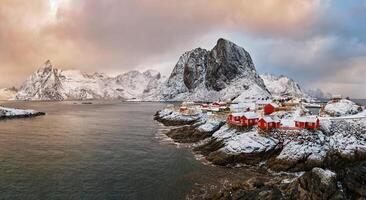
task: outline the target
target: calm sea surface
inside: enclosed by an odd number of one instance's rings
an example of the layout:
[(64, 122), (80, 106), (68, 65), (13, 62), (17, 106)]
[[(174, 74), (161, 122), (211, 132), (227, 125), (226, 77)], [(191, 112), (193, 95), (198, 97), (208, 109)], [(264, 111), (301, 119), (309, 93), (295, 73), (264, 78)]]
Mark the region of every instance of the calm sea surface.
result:
[[(83, 105), (78, 102), (0, 102), (1, 105), (20, 108), (28, 108), (46, 112), (47, 115), (34, 118), (6, 120), (0, 121), (0, 199), (150, 199), (184, 199), (187, 194), (207, 183), (217, 182), (228, 178), (241, 180), (256, 176), (260, 176), (262, 172), (252, 171), (246, 168), (231, 170), (205, 165), (195, 159), (192, 153), (186, 148), (178, 148), (170, 143), (162, 142), (160, 130), (161, 126), (153, 120), (153, 114), (166, 104), (156, 103), (95, 102), (90, 105)], [(366, 101), (361, 100), (365, 106)]]
[(47, 115), (34, 118), (6, 120), (0, 121), (0, 199), (182, 199), (197, 183), (205, 181), (205, 177), (212, 175), (217, 168), (204, 165), (195, 159), (190, 151), (185, 148), (178, 148), (174, 145), (163, 143), (157, 137), (158, 124), (153, 121), (153, 114), (159, 109), (164, 108), (164, 104), (150, 103), (94, 102), (91, 106), (73, 102), (1, 102), (2, 105), (20, 108), (29, 108), (44, 111)]

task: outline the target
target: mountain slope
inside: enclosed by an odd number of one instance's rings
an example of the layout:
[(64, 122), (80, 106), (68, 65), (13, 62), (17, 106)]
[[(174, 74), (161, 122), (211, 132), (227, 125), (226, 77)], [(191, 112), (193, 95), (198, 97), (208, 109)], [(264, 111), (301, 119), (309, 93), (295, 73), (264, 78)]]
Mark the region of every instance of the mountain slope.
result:
[(89, 74), (81, 72), (77, 70), (67, 70), (63, 71), (53, 67), (50, 61), (48, 61), (28, 78), (22, 85), (15, 98), (19, 100), (71, 100), (94, 99), (122, 99), (126, 100), (141, 99), (153, 92), (159, 87), (161, 79), (160, 73), (152, 70), (149, 70), (143, 73), (136, 71), (129, 72), (115, 77), (110, 77), (104, 74), (99, 73)]
[(280, 76), (276, 76), (269, 74), (265, 74), (260, 76), (263, 80), (267, 88), (271, 93), (273, 97), (292, 97), (303, 98), (307, 98), (308, 96), (306, 93), (302, 91), (299, 84), (290, 78), (287, 77), (282, 75)]
[(15, 96), (17, 92), (16, 88), (4, 88), (0, 89), (0, 100), (6, 100), (13, 99)]
[(224, 39), (219, 39), (215, 47), (210, 51), (199, 48), (187, 52), (182, 55), (175, 66), (169, 78), (161, 87), (161, 92), (157, 94), (156, 99), (182, 101), (186, 100), (203, 101), (211, 101), (221, 99), (235, 99), (238, 101), (247, 98), (257, 98), (271, 96), (266, 88), (264, 82), (257, 73), (249, 53), (242, 48), (231, 42)]

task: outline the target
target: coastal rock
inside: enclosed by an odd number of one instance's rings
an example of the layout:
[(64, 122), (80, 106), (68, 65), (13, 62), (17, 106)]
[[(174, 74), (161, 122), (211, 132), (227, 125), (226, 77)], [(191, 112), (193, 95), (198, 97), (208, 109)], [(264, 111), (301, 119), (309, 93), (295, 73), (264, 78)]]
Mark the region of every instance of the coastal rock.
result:
[(157, 112), (155, 115), (154, 119), (158, 121), (166, 126), (170, 126), (187, 125), (191, 125), (198, 121), (198, 120), (202, 118), (202, 114), (198, 114), (193, 116), (187, 115), (183, 115), (179, 112), (173, 111), (169, 109), (164, 109), (162, 110)]
[(325, 170), (321, 168), (313, 168), (313, 169), (305, 173), (300, 177), (289, 185), (289, 186), (285, 191), (286, 196), (290, 199), (302, 199), (306, 200), (321, 199), (344, 199), (344, 195), (339, 189), (337, 183), (337, 177), (335, 173), (329, 170)]
[(225, 125), (223, 121), (208, 119), (203, 122), (197, 122), (196, 125), (186, 126), (171, 129), (166, 135), (173, 139), (174, 141), (182, 143), (194, 143), (209, 137), (223, 125)]
[(276, 133), (283, 138), (283, 145), (282, 149), (278, 155), (269, 159), (268, 166), (272, 169), (278, 171), (296, 171), (309, 170), (315, 167), (325, 167), (335, 169), (345, 168), (353, 163), (357, 163), (366, 159), (366, 123), (365, 119), (360, 119), (356, 120), (335, 120), (337, 121), (325, 120), (321, 120), (322, 129), (317, 131), (302, 130), (298, 132), (285, 131)]
[(238, 163), (253, 164), (257, 164), (262, 161), (269, 158), (272, 154), (276, 153), (278, 141), (276, 139), (264, 137), (260, 135), (254, 131), (246, 132), (240, 132), (235, 129), (231, 128), (225, 125), (213, 134), (213, 139), (209, 142), (201, 146), (196, 148), (195, 150), (204, 154), (208, 160), (214, 164), (221, 165), (229, 165)]
[(27, 110), (11, 108), (8, 108), (0, 106), (0, 119), (4, 119), (19, 118), (35, 117), (36, 116), (45, 115), (45, 113), (36, 111), (34, 110)]
[(363, 163), (357, 166), (355, 166), (342, 170), (341, 174), (342, 180), (341, 180), (344, 187), (350, 199), (360, 199), (366, 197), (366, 162)]

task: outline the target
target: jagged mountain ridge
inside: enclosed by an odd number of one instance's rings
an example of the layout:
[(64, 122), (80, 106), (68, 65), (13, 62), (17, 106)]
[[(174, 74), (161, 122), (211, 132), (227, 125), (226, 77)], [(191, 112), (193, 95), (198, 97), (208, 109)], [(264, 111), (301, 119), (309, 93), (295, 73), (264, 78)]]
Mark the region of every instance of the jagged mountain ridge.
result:
[(107, 99), (140, 100), (154, 92), (158, 89), (161, 83), (161, 77), (160, 73), (152, 70), (148, 70), (143, 73), (136, 71), (131, 71), (116, 77), (110, 77), (104, 74), (100, 73), (89, 74), (81, 72), (77, 70), (60, 70), (53, 67), (50, 61), (48, 61), (28, 78), (22, 85), (15, 97), (18, 100), (71, 100), (94, 99)]
[(197, 48), (187, 52), (182, 55), (173, 69), (168, 79), (164, 82), (159, 72), (152, 70), (148, 70), (142, 73), (138, 71), (132, 71), (113, 77), (108, 76), (102, 73), (87, 74), (76, 70), (60, 70), (53, 67), (49, 60), (25, 81), (16, 95), (14, 99), (23, 100), (70, 100), (93, 99), (114, 99), (131, 100), (154, 101), (183, 101), (187, 100), (200, 101), (228, 100), (241, 101), (248, 98), (261, 98), (273, 96), (282, 96), (305, 97), (306, 95), (297, 83), (291, 79), (284, 76), (277, 77), (272, 75), (258, 75), (250, 55), (245, 49), (225, 39), (219, 39), (213, 49), (209, 51), (201, 48)]
[(214, 48), (210, 51), (200, 48), (189, 51), (183, 54), (179, 59), (167, 81), (161, 86), (161, 90), (155, 99), (171, 101), (182, 101), (186, 100), (201, 101), (211, 101), (221, 99), (225, 100), (229, 99), (239, 101), (248, 98), (268, 97), (270, 94), (263, 81), (258, 74), (255, 68), (249, 53), (243, 48), (225, 39), (219, 39)]
[(289, 97), (306, 98), (309, 96), (303, 91), (298, 83), (292, 79), (288, 77), (283, 75), (277, 76), (270, 74), (267, 74), (269, 73), (261, 75), (261, 76), (267, 88), (271, 93), (273, 97)]

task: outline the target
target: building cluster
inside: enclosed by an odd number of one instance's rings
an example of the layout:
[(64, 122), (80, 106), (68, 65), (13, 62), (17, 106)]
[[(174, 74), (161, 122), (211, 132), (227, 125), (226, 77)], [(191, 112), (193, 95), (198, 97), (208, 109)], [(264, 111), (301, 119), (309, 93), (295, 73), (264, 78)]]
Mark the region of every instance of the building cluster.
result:
[[(283, 102), (275, 103), (271, 100), (268, 99), (264, 100), (260, 100), (256, 102), (228, 103), (219, 101), (211, 103), (196, 104), (193, 102), (184, 102), (179, 109), (181, 113), (188, 114), (197, 112), (197, 108), (201, 112), (205, 112), (209, 114), (216, 113), (222, 113), (227, 116), (227, 120), (228, 124), (234, 127), (251, 127), (256, 126), (260, 129), (266, 131), (274, 129), (284, 128), (301, 129), (318, 129), (320, 125), (320, 122), (317, 116), (308, 116), (306, 115), (295, 118), (291, 127), (287, 124), (282, 124), (280, 118), (272, 114), (278, 111), (288, 111), (299, 105), (299, 103), (293, 102)], [(191, 111), (193, 109), (194, 108), (195, 112)]]

